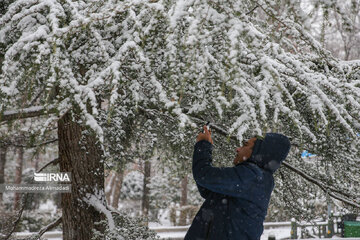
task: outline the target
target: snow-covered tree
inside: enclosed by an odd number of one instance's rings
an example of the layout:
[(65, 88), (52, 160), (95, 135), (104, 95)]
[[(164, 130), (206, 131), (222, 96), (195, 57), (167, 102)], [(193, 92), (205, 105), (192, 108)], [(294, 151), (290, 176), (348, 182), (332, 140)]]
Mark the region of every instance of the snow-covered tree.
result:
[[(132, 127), (127, 120), (139, 116), (150, 118), (153, 125), (168, 133), (157, 137), (184, 147), (188, 136), (195, 133), (203, 120), (209, 119), (216, 124), (219, 133), (225, 133), (219, 129), (227, 129), (224, 139), (214, 133), (223, 148), (218, 149), (222, 159), (231, 153), (219, 150), (232, 148), (231, 144), (223, 143), (227, 136), (234, 135), (238, 142), (255, 134), (262, 135), (269, 131), (277, 131), (291, 137), (294, 148), (305, 148), (319, 155), (320, 162), (336, 170), (336, 176), (329, 171), (326, 186), (339, 187), (340, 181), (337, 175), (348, 177), (341, 181), (341, 190), (346, 190), (356, 175), (354, 167), (358, 156), (358, 141), (360, 102), (359, 61), (346, 62), (336, 59), (313, 38), (306, 27), (306, 15), (293, 3), (294, 9), (279, 16), (277, 10), (279, 1), (255, 0), (207, 1), (200, 0), (186, 1), (80, 0), (16, 0), (0, 18), (0, 51), (1, 55), (0, 96), (1, 121), (6, 121), (43, 114), (47, 116), (45, 123), (32, 129), (39, 142), (58, 122), (60, 170), (72, 172), (78, 186), (73, 186), (71, 195), (63, 197), (63, 218), (64, 240), (80, 236), (90, 239), (90, 235), (83, 235), (94, 222), (105, 218), (96, 212), (96, 206), (89, 211), (83, 199), (90, 194), (103, 196), (103, 161), (108, 154), (101, 117), (103, 110), (109, 122), (117, 120), (119, 132)], [(76, 211), (81, 214), (94, 216), (78, 226), (75, 217), (69, 215)], [(296, 156), (288, 160), (295, 165), (300, 161)], [(126, 142), (113, 142), (122, 147)], [(172, 128), (163, 128), (173, 121)], [(359, 193), (355, 186), (351, 191)], [(189, 154), (184, 154), (189, 161)]]
[(143, 192), (143, 178), (144, 178), (143, 174), (137, 171), (132, 171), (125, 176), (122, 187), (121, 192), (121, 197), (126, 199), (139, 200), (141, 199)]
[(323, 46), (329, 50), (336, 56), (342, 59), (347, 60), (360, 59), (360, 52), (358, 46), (360, 42), (360, 28), (358, 27), (360, 23), (360, 2), (357, 0), (346, 0), (344, 1), (327, 1), (322, 3), (321, 1), (301, 1), (302, 5), (306, 6), (306, 12), (308, 12), (310, 25), (312, 30), (312, 34), (320, 41)]

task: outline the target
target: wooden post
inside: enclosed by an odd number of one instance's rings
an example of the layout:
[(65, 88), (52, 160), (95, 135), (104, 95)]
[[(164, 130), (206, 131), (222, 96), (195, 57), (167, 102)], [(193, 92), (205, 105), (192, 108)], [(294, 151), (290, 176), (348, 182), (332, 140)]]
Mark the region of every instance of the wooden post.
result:
[(301, 226), (301, 239), (305, 238), (305, 226)]
[(297, 224), (294, 218), (292, 218), (291, 221), (291, 239), (297, 239)]
[(340, 227), (339, 226), (341, 223), (341, 217), (337, 216), (336, 221), (336, 232), (337, 234), (342, 233), (340, 231)]
[(322, 226), (323, 236), (326, 237), (327, 233), (326, 229), (326, 225), (324, 225)]
[(332, 211), (331, 211), (328, 222), (328, 226), (327, 237), (330, 238), (334, 235), (334, 226), (333, 215)]

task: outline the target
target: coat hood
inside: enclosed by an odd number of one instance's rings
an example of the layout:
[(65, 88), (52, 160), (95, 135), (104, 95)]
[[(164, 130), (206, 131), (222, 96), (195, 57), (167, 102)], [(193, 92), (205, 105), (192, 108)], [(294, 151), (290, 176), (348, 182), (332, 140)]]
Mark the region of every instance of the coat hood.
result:
[(279, 168), (281, 163), (284, 161), (288, 154), (290, 149), (290, 143), (289, 139), (285, 136), (281, 134), (275, 133), (267, 133), (264, 139), (257, 139), (254, 146), (252, 154), (246, 162), (253, 162), (261, 168), (271, 171), (273, 173)]

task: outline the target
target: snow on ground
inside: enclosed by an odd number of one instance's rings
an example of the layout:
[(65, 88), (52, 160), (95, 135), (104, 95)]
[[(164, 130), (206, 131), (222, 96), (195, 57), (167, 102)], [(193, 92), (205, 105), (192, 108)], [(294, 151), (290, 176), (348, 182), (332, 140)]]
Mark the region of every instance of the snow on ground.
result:
[[(276, 229), (268, 229), (264, 230), (264, 232), (261, 238), (261, 240), (267, 240), (269, 235), (275, 235), (277, 240), (278, 239), (282, 239), (289, 238), (290, 229), (288, 228), (280, 228)], [(158, 235), (162, 239), (166, 238), (175, 239), (182, 239), (185, 237), (186, 231), (177, 231), (180, 229), (184, 229), (185, 226), (181, 227), (168, 227), (172, 230), (169, 230), (172, 232), (159, 232)], [(42, 239), (55, 240), (62, 240), (61, 234), (63, 234), (59, 231), (51, 231), (53, 232), (49, 232), (45, 233)], [(16, 233), (16, 237), (27, 237), (31, 235), (31, 233)], [(164, 228), (164, 226), (162, 227), (150, 227), (155, 231), (160, 228)]]
[[(261, 236), (261, 240), (267, 240), (270, 235), (274, 235), (275, 236), (277, 240), (284, 239), (289, 239), (290, 237), (290, 228), (284, 227), (280, 227), (282, 228), (269, 229), (265, 229), (263, 235)], [(184, 227), (169, 227), (175, 230), (174, 232), (159, 232), (158, 235), (162, 239), (166, 238), (166, 239), (170, 238), (171, 239), (183, 239), (187, 231), (183, 231), (177, 232), (175, 231), (185, 227), (187, 226), (182, 226)], [(62, 235), (61, 231), (52, 231), (44, 234), (44, 236), (40, 239), (55, 240), (62, 240), (61, 233)], [(21, 233), (15, 233), (16, 237), (27, 237), (31, 235), (33, 233), (27, 233), (23, 232)], [(356, 240), (360, 240), (360, 238), (342, 238), (335, 236), (331, 239), (337, 239)], [(305, 240), (325, 240), (323, 239), (313, 238), (311, 239), (302, 239)], [(160, 227), (154, 227), (154, 231), (157, 228), (159, 229)]]
[(165, 239), (163, 238), (169, 239), (167, 238), (176, 239), (184, 239), (186, 232), (170, 232), (166, 233), (158, 233), (158, 237), (159, 235), (161, 239)]
[[(352, 240), (360, 240), (360, 238), (343, 238), (335, 236), (331, 238), (331, 239), (337, 239)], [(323, 239), (317, 238), (310, 238), (308, 239), (301, 239), (304, 240), (319, 240), (330, 239), (330, 238), (321, 238)]]
[[(45, 232), (43, 236), (39, 239), (44, 240), (62, 240), (62, 231), (48, 231), (50, 232)], [(14, 234), (15, 238), (15, 239), (29, 237), (37, 233), (22, 232), (18, 232)]]

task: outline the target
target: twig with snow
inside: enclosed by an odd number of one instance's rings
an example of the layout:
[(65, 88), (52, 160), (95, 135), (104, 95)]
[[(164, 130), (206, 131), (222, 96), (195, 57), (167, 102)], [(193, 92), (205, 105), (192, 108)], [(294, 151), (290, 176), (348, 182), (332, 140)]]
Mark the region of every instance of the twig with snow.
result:
[(40, 239), (43, 234), (48, 231), (51, 230), (56, 227), (61, 223), (62, 219), (62, 217), (60, 217), (53, 222), (44, 227), (37, 233), (33, 235), (29, 238), (26, 239), (30, 240), (36, 240)]

